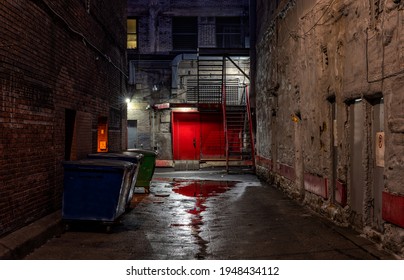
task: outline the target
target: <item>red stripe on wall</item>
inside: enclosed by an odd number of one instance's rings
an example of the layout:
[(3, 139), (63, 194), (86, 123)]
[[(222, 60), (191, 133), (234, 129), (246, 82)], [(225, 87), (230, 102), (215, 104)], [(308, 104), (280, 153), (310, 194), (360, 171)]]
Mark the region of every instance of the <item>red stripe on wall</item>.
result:
[(404, 227), (404, 196), (392, 194), (387, 192), (383, 192), (382, 195), (382, 218), (386, 221), (392, 223), (401, 227)]
[(308, 173), (304, 173), (304, 185), (306, 190), (310, 192), (321, 196), (324, 198), (328, 198), (328, 196), (327, 179), (322, 177), (321, 176)]
[(256, 156), (256, 161), (258, 166), (261, 166), (271, 171), (273, 170), (273, 165), (272, 160), (259, 156)]
[[(328, 179), (314, 174), (308, 173), (304, 173), (304, 180), (305, 190), (323, 197), (328, 199)], [(261, 156), (257, 156), (256, 161), (258, 166), (261, 166), (271, 171), (273, 171), (286, 178), (292, 181), (296, 179), (295, 169), (288, 165), (280, 163), (278, 169), (275, 168), (274, 164), (271, 159), (268, 159)], [(345, 204), (346, 202), (346, 189), (345, 192), (342, 192), (342, 198), (345, 193)], [(341, 201), (343, 202), (343, 198)]]
[(290, 180), (293, 181), (296, 179), (295, 169), (294, 168), (289, 166), (285, 164), (279, 164), (279, 168), (278, 172), (281, 176), (285, 177)]

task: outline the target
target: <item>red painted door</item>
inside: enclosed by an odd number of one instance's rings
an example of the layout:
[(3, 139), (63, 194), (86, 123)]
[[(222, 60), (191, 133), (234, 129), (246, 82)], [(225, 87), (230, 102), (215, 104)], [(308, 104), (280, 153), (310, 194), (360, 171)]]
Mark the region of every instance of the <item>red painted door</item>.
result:
[(200, 117), (198, 112), (173, 112), (172, 118), (173, 138), (173, 160), (200, 160)]
[(223, 117), (221, 113), (206, 113), (200, 115), (201, 127), (201, 159), (206, 160), (210, 159), (212, 160), (225, 158), (225, 144), (223, 124)]

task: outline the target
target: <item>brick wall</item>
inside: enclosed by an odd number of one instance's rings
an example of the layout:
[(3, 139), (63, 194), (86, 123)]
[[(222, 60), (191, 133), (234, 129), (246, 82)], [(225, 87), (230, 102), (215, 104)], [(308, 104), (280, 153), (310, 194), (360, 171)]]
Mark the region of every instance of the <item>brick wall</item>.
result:
[(159, 1), (151, 0), (130, 0), (128, 3), (128, 15), (133, 16), (138, 18), (138, 31), (139, 45), (138, 52), (144, 54), (168, 54), (172, 49), (172, 37), (171, 39), (172, 24), (171, 17), (176, 16), (203, 17), (216, 16), (248, 16), (248, 10), (249, 0), (197, 0), (193, 1), (185, 0), (163, 0)]
[(122, 118), (126, 119), (123, 99), (126, 93), (126, 56), (126, 1), (118, 0), (91, 1), (90, 10), (86, 6), (87, 1), (5, 0), (0, 3), (0, 109), (0, 234), (1, 236), (60, 208), (61, 204), (63, 172), (62, 162), (66, 157), (65, 144), (69, 142), (66, 137), (66, 109), (76, 113), (71, 151), (79, 159), (88, 153), (96, 151), (97, 120), (101, 115), (111, 119), (111, 109), (114, 113), (109, 143), (115, 149), (122, 149)]

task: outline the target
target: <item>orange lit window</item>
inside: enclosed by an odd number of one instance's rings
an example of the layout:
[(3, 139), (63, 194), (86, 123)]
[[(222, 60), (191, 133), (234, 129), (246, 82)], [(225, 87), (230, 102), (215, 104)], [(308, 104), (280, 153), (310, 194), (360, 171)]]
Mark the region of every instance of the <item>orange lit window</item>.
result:
[(98, 121), (97, 138), (97, 152), (108, 152), (108, 127), (107, 118), (105, 117), (99, 117)]

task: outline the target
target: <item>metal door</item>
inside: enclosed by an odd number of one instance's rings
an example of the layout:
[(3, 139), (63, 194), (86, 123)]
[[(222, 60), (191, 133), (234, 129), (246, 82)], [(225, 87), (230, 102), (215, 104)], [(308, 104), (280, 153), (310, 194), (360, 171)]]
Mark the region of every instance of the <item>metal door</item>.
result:
[(128, 144), (128, 148), (137, 148), (137, 120), (128, 120), (127, 123), (127, 130)]
[(223, 117), (222, 113), (205, 113), (200, 115), (201, 135), (201, 160), (218, 159), (225, 159), (225, 141), (223, 125)]
[(200, 117), (198, 112), (173, 112), (172, 118), (173, 138), (173, 160), (200, 160)]
[(353, 211), (353, 218), (352, 222), (359, 227), (363, 226), (364, 193), (365, 187), (365, 170), (363, 164), (363, 153), (365, 137), (364, 132), (365, 117), (363, 107), (363, 101), (358, 98), (350, 107), (350, 156), (351, 154), (350, 163), (350, 177), (349, 198), (349, 202)]
[(372, 217), (373, 227), (378, 230), (382, 230), (382, 193), (384, 186), (384, 147), (385, 143), (384, 136), (384, 102), (382, 97), (376, 101), (373, 105), (372, 110), (372, 140), (374, 164), (373, 165), (373, 189), (372, 193), (373, 197), (373, 213)]

